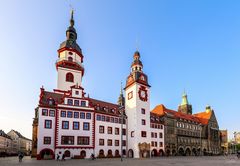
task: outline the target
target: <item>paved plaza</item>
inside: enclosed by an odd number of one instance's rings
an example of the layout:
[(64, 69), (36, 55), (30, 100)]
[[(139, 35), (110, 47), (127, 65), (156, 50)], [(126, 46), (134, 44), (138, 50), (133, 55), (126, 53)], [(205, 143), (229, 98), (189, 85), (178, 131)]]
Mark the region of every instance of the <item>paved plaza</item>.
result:
[(0, 166), (22, 165), (35, 166), (50, 166), (48, 165), (59, 166), (66, 165), (73, 166), (77, 166), (81, 165), (88, 166), (174, 166), (209, 166), (240, 166), (240, 160), (239, 158), (238, 160), (236, 156), (216, 156), (212, 157), (164, 157), (160, 158), (142, 159), (126, 159), (122, 162), (118, 159), (99, 159), (92, 161), (88, 159), (82, 160), (70, 160), (62, 161), (46, 160), (42, 160), (38, 161), (35, 159), (31, 159), (30, 157), (26, 157), (24, 158), (22, 163), (19, 163), (17, 157), (1, 158), (0, 159)]

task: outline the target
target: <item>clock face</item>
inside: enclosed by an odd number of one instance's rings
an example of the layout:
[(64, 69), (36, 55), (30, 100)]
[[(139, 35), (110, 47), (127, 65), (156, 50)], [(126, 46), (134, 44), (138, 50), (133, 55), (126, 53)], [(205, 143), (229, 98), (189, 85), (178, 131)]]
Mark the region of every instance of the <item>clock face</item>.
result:
[(145, 98), (146, 96), (146, 91), (141, 90), (140, 94), (142, 98)]
[(138, 90), (140, 100), (145, 101), (149, 100), (148, 99), (147, 89), (145, 87), (141, 86), (139, 89), (139, 92)]

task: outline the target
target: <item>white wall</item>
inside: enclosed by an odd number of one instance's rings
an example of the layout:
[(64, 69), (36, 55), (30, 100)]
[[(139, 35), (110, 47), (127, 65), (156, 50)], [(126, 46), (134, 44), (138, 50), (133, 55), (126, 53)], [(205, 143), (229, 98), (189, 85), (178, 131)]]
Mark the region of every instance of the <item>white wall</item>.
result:
[[(39, 117), (38, 126), (38, 143), (37, 154), (39, 154), (41, 150), (46, 149), (44, 148), (52, 149), (54, 152), (54, 146), (55, 134), (54, 136), (55, 130), (55, 117), (50, 117), (48, 112), (48, 116), (43, 116), (42, 113), (42, 109), (46, 109), (51, 110), (47, 108), (43, 108), (39, 107), (39, 111), (38, 113)], [(52, 120), (52, 128), (50, 129), (45, 129), (44, 126), (45, 120)], [(51, 137), (51, 144), (49, 145), (45, 145), (44, 142), (44, 137)], [(55, 109), (50, 109), (53, 110)], [(55, 114), (56, 116), (56, 111)]]

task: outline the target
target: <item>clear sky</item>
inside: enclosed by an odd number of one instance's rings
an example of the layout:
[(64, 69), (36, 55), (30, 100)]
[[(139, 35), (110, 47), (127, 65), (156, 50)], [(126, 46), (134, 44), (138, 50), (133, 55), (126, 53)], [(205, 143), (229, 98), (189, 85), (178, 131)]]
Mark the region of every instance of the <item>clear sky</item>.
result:
[(56, 87), (57, 75), (55, 64), (57, 57), (57, 50), (61, 42), (65, 40), (65, 30), (69, 26), (70, 10), (70, 2), (75, 11), (75, 25), (78, 35), (78, 43), (83, 50), (84, 58), (85, 74), (83, 80), (83, 86), (90, 97), (111, 102), (116, 102), (119, 95), (121, 81), (125, 82), (129, 73), (133, 54), (138, 46), (144, 67), (144, 71), (148, 76), (151, 87), (151, 108), (162, 103), (168, 108), (176, 110), (181, 100), (181, 96), (185, 88), (188, 95), (189, 101), (193, 106), (193, 113), (204, 111), (207, 104), (211, 105), (215, 112), (221, 129), (228, 129), (230, 134), (234, 131), (240, 131), (239, 121), (240, 117), (239, 103), (240, 97), (240, 1), (236, 0), (227, 1), (219, 0), (94, 0), (41, 0), (37, 1), (27, 0), (10, 0), (1, 2), (0, 9), (0, 84), (0, 128), (7, 132), (11, 129), (17, 130), (31, 139), (32, 127), (32, 119), (34, 115), (34, 109), (38, 103), (41, 85), (50, 91)]

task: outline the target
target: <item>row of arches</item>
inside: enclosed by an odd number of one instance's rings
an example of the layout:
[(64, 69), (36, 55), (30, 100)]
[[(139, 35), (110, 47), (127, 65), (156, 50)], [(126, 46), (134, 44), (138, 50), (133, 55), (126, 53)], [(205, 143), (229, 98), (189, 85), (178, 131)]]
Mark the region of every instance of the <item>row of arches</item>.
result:
[[(40, 153), (39, 159), (54, 159), (55, 157), (53, 150), (49, 149), (43, 149)], [(105, 156), (104, 150), (103, 149), (99, 150), (98, 158), (99, 157), (120, 157), (120, 153), (119, 150), (115, 150), (114, 152), (114, 154), (112, 150), (108, 150), (107, 153), (107, 155)], [(68, 158), (69, 157), (73, 157), (73, 156), (69, 150), (65, 150), (63, 154)], [(86, 156), (86, 152), (87, 151), (84, 150), (80, 151), (80, 158), (84, 158), (88, 156)], [(123, 155), (125, 155), (126, 151), (124, 149), (123, 151)]]
[(169, 155), (174, 156), (194, 156), (205, 155), (206, 153), (206, 149), (204, 149), (201, 151), (199, 146), (198, 148), (192, 147), (194, 148), (187, 147), (183, 148), (185, 147), (179, 147), (177, 151), (175, 149), (171, 150), (170, 149), (166, 149), (166, 155), (169, 156)]

